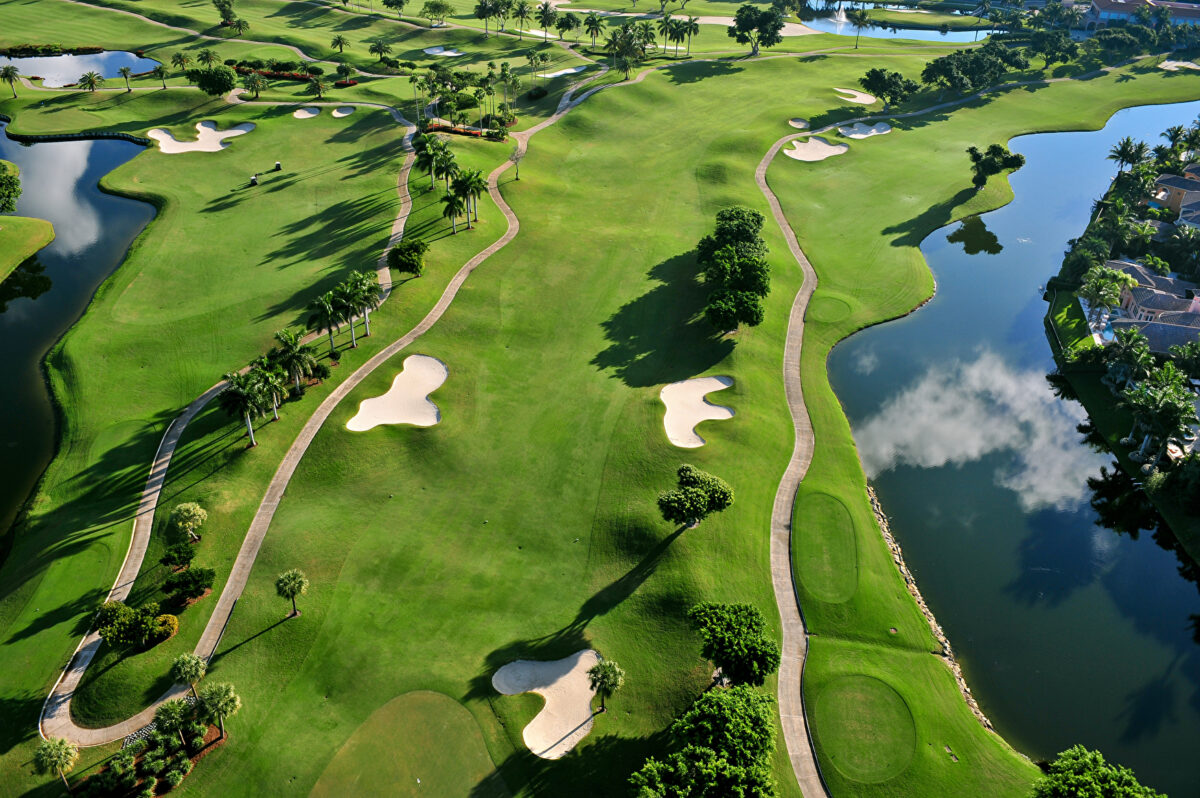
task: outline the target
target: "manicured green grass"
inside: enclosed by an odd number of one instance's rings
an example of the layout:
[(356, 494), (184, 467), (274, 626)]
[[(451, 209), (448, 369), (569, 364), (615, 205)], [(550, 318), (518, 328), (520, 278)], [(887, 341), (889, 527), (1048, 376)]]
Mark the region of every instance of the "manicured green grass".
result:
[(484, 798), (503, 798), (509, 794), (502, 781), (496, 777), (478, 726), (471, 714), (452, 698), (435, 692), (421, 691), (400, 695), (377, 710), (350, 737), (330, 762), (310, 794), (316, 798), (339, 798), (348, 794), (459, 798), (468, 795)]
[[(907, 312), (931, 294), (934, 284), (917, 246), (927, 234), (955, 219), (997, 207), (1012, 196), (1006, 182), (996, 180), (982, 192), (972, 191), (963, 151), (968, 145), (999, 141), (1028, 132), (1100, 127), (1116, 109), (1134, 104), (1196, 99), (1200, 88), (1161, 77), (1152, 68), (1136, 67), (1095, 79), (1014, 90), (936, 117), (893, 120), (893, 134), (850, 144), (849, 153), (814, 164), (778, 159), (767, 174), (821, 280), (806, 327), (802, 369), (806, 400), (816, 435), (816, 449), (793, 520), (800, 533), (828, 522), (828, 504), (814, 503), (808, 497), (819, 492), (840, 500), (854, 521), (859, 588), (843, 602), (826, 601), (803, 563), (795, 567), (802, 608), (813, 632), (805, 684), (806, 700), (820, 703), (825, 686), (861, 674), (881, 679), (905, 700), (917, 727), (918, 754), (902, 774), (881, 783), (854, 776), (872, 768), (870, 752), (859, 752), (859, 766), (845, 767), (845, 760), (855, 756), (817, 716), (815, 730), (823, 771), (838, 795), (1024, 795), (1034, 771), (973, 719), (944, 666), (920, 651), (932, 649), (927, 631), (890, 562), (865, 497), (865, 481), (846, 420), (828, 382), (825, 361), (831, 346), (857, 329)], [(835, 699), (849, 716), (865, 706), (847, 690)], [(896, 721), (894, 729), (880, 735), (907, 735), (907, 722)], [(941, 747), (948, 745), (960, 761), (953, 762)]]
[(1058, 345), (1068, 351), (1076, 351), (1097, 346), (1090, 331), (1088, 323), (1078, 299), (1068, 292), (1055, 291), (1049, 312), (1052, 323), (1058, 335)]
[(42, 219), (12, 216), (0, 216), (0, 281), (2, 281), (25, 260), (34, 255), (53, 240), (54, 232), (52, 224)]
[(942, 12), (928, 11), (921, 13), (906, 13), (891, 9), (874, 8), (868, 11), (870, 18), (877, 23), (885, 23), (903, 28), (926, 29), (938, 29), (945, 25), (954, 30), (974, 30), (986, 31), (991, 28), (985, 17), (982, 23), (977, 17)]

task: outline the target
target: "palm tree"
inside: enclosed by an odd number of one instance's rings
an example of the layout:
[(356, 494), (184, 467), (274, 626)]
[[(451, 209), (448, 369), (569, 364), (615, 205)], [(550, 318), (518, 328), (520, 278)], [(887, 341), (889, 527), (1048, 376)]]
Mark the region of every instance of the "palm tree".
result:
[(251, 447), (256, 446), (252, 418), (262, 414), (264, 407), (264, 397), (258, 390), (257, 384), (245, 373), (230, 372), (223, 377), (227, 384), (218, 397), (221, 408), (231, 416), (242, 417), (246, 425)]
[(483, 174), (481, 170), (467, 170), (460, 178), (466, 195), (470, 203), (468, 211), (473, 207), (475, 220), (478, 221), (478, 199), (488, 188), (487, 178)]
[(280, 597), (291, 601), (293, 609), (290, 618), (300, 614), (296, 605), (296, 597), (307, 593), (309, 581), (302, 571), (298, 569), (292, 569), (279, 575), (276, 580), (275, 585), (277, 593)]
[(216, 51), (210, 48), (204, 48), (197, 55), (197, 61), (209, 69), (212, 69), (220, 60), (219, 56)]
[(166, 89), (166, 80), (169, 74), (167, 69), (161, 64), (155, 66), (151, 73), (153, 77), (161, 80), (163, 89)]
[(127, 88), (127, 92), (131, 92), (130, 79), (133, 70), (127, 66), (123, 66), (118, 69), (119, 75), (124, 79)]
[(200, 713), (207, 718), (215, 718), (218, 722), (221, 738), (225, 738), (224, 719), (237, 713), (242, 706), (241, 699), (236, 693), (232, 685), (227, 683), (215, 683), (207, 686), (205, 690), (200, 696)]
[(250, 23), (242, 18), (237, 18), (228, 26), (234, 31), (235, 35), (240, 36), (246, 33), (250, 27)]
[(430, 184), (428, 190), (433, 188), (435, 178), (434, 173), (434, 166), (445, 145), (440, 140), (436, 140), (439, 146), (435, 146), (431, 143), (422, 149), (418, 150), (415, 157), (415, 164), (418, 168), (426, 171), (430, 178)]
[(689, 16), (682, 26), (687, 38), (687, 54), (690, 55), (690, 45), (693, 36), (698, 36), (701, 30), (698, 18)]
[(1168, 141), (1172, 150), (1178, 149), (1185, 139), (1187, 130), (1183, 125), (1175, 125), (1169, 127), (1160, 135)]
[(78, 758), (78, 748), (64, 738), (47, 738), (40, 743), (35, 753), (33, 761), (34, 767), (37, 772), (43, 774), (56, 773), (60, 776), (69, 793), (71, 789), (65, 775), (72, 770)]
[(104, 79), (100, 74), (94, 71), (90, 71), (83, 74), (78, 81), (78, 85), (82, 88), (90, 92), (94, 92), (103, 85)]
[(320, 76), (315, 75), (311, 76), (305, 89), (305, 93), (315, 95), (319, 101), (323, 98), (324, 93), (328, 91), (330, 87), (329, 83)]
[(457, 234), (456, 222), (457, 218), (463, 214), (464, 206), (463, 200), (458, 194), (448, 193), (440, 199), (444, 206), (442, 215), (451, 221), (452, 225), (452, 234)]
[(355, 321), (355, 315), (358, 309), (358, 305), (356, 291), (349, 281), (344, 281), (333, 289), (334, 306), (342, 320), (348, 323), (352, 338), (352, 348), (357, 348)]
[(393, 48), (383, 37), (376, 37), (369, 40), (369, 45), (368, 49), (369, 53), (377, 55), (379, 60), (382, 61), (383, 57), (391, 53)]
[(854, 9), (846, 14), (847, 20), (856, 31), (856, 38), (855, 49), (859, 48), (859, 41), (862, 31), (871, 29), (873, 22), (867, 11), (863, 9)]
[(548, 40), (548, 32), (555, 22), (557, 17), (557, 10), (548, 0), (537, 7), (536, 16), (539, 23), (542, 27), (544, 35), (544, 40)]
[(194, 654), (185, 653), (178, 656), (173, 663), (170, 670), (170, 675), (174, 682), (188, 684), (191, 688), (194, 697), (199, 698), (194, 685), (206, 675), (207, 664), (204, 659)]
[(184, 728), (187, 724), (191, 709), (187, 702), (181, 699), (171, 699), (164, 702), (158, 706), (154, 714), (154, 722), (158, 731), (168, 734), (177, 733), (182, 744), (186, 747), (186, 740), (183, 733)]
[(16, 66), (10, 64), (0, 67), (0, 80), (9, 84), (14, 99), (18, 97), (15, 89), (15, 85), (19, 80), (20, 75), (19, 70)]
[(443, 179), (445, 182), (445, 189), (448, 194), (450, 190), (450, 180), (458, 173), (458, 166), (454, 154), (448, 148), (442, 150), (435, 155), (433, 167), (434, 175), (437, 179)]
[(266, 89), (269, 84), (265, 77), (256, 72), (250, 72), (243, 77), (242, 84), (244, 89), (252, 92), (255, 100), (259, 98), (261, 90)]
[(470, 192), (467, 187), (466, 173), (460, 171), (454, 178), (452, 186), (452, 193), (463, 201), (463, 206), (466, 217), (468, 229), (472, 229), (471, 208), (471, 197)]
[(662, 36), (664, 53), (667, 47), (668, 35), (672, 27), (673, 19), (668, 13), (663, 13), (656, 24), (657, 31)]
[(331, 355), (335, 352), (334, 337), (335, 329), (340, 330), (341, 319), (336, 307), (336, 302), (332, 290), (315, 298), (309, 303), (308, 308), (311, 312), (307, 322), (308, 326), (317, 331), (326, 330), (328, 333)]
[(585, 33), (591, 37), (592, 45), (593, 50), (596, 46), (596, 39), (603, 34), (604, 26), (599, 16), (596, 11), (590, 11), (586, 16), (584, 20), (584, 27)]
[(599, 695), (601, 700), (600, 712), (607, 712), (605, 700), (622, 687), (624, 682), (625, 672), (614, 660), (602, 660), (590, 668), (588, 673), (591, 689)]
[(297, 394), (301, 391), (301, 379), (312, 375), (316, 363), (316, 359), (313, 347), (303, 342), (302, 332), (287, 329), (276, 332), (274, 337), (278, 344), (276, 348), (272, 350), (271, 357), (293, 380)]
[(337, 48), (339, 53), (342, 53), (346, 47), (350, 46), (351, 43), (347, 37), (338, 33), (332, 39), (330, 43), (330, 48)]
[(482, 19), (485, 23), (485, 39), (490, 36), (489, 25), (490, 19), (495, 15), (497, 10), (496, 5), (492, 0), (479, 0), (472, 11), (476, 19)]
[(172, 56), (171, 61), (172, 65), (184, 71), (186, 71), (192, 60), (191, 56), (183, 52), (177, 52)]
[(364, 317), (365, 336), (370, 336), (370, 311), (379, 307), (382, 301), (382, 294), (377, 275), (364, 271), (356, 271), (351, 273), (348, 282), (353, 286), (357, 306)]
[(512, 11), (512, 16), (519, 24), (518, 32), (519, 36), (519, 40), (523, 41), (523, 29), (527, 26), (530, 19), (532, 18), (533, 12), (528, 0), (518, 0)]
[(687, 37), (686, 30), (687, 26), (685, 21), (677, 19), (673, 20), (667, 34), (669, 41), (675, 44), (675, 50), (676, 58), (678, 55), (678, 46), (684, 42)]
[(267, 356), (262, 356), (251, 363), (250, 371), (248, 373), (256, 388), (270, 402), (274, 420), (279, 420), (278, 409), (284, 397), (286, 391), (284, 374), (278, 366), (270, 361)]

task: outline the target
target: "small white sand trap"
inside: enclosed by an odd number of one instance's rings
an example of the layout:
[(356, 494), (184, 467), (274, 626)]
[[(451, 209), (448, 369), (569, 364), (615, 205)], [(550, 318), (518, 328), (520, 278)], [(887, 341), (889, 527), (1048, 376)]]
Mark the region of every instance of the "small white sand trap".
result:
[(146, 135), (159, 143), (159, 150), (165, 154), (175, 154), (189, 152), (217, 152), (230, 145), (225, 139), (245, 134), (255, 129), (254, 123), (242, 123), (224, 131), (219, 131), (215, 122), (206, 120), (196, 124), (197, 141), (178, 141), (168, 130), (161, 128), (149, 130)]
[(806, 119), (797, 117), (789, 120), (788, 124), (793, 127), (799, 129), (809, 129), (809, 123)]
[(332, 116), (336, 118), (341, 118), (346, 117), (354, 113), (355, 109), (353, 106), (344, 106), (336, 108), (332, 112)]
[(455, 49), (448, 49), (441, 46), (436, 46), (434, 47), (426, 48), (422, 51), (428, 55), (449, 57), (460, 56), (464, 53)]
[(1159, 69), (1170, 71), (1178, 71), (1181, 69), (1200, 70), (1200, 65), (1190, 61), (1165, 60), (1158, 64)]
[(544, 77), (548, 79), (566, 75), (575, 74), (584, 71), (587, 67), (587, 65), (581, 65), (561, 70), (547, 74)]
[(845, 153), (850, 148), (845, 144), (831, 144), (821, 137), (813, 137), (806, 140), (795, 140), (791, 149), (783, 149), (783, 154), (798, 161), (815, 162)]
[(504, 665), (492, 676), (492, 684), (497, 691), (506, 695), (534, 692), (545, 698), (545, 706), (523, 730), (523, 740), (534, 754), (545, 759), (558, 759), (565, 755), (590, 733), (594, 719), (590, 704), (593, 696), (587, 671), (601, 660), (596, 650), (585, 649), (560, 660), (550, 662), (519, 660)]
[(427, 397), (445, 382), (448, 376), (448, 368), (441, 360), (425, 355), (411, 355), (404, 360), (402, 370), (395, 378), (390, 389), (383, 395), (363, 400), (356, 415), (347, 422), (346, 427), (352, 431), (367, 431), (378, 425), (403, 424), (425, 427), (436, 425), (441, 419), (439, 408)]
[(704, 396), (708, 393), (724, 389), (734, 385), (730, 377), (718, 376), (691, 379), (665, 385), (660, 392), (660, 398), (666, 407), (664, 424), (667, 436), (671, 443), (680, 448), (698, 448), (707, 442), (695, 432), (695, 427), (705, 420), (722, 420), (732, 418), (734, 414), (733, 410), (727, 407), (710, 403)]
[(922, 9), (895, 9), (889, 9), (898, 13), (920, 13), (925, 14), (932, 13), (928, 10)]
[(890, 133), (892, 129), (890, 125), (886, 123), (880, 122), (873, 125), (867, 125), (861, 121), (850, 126), (839, 127), (838, 132), (844, 136), (853, 139), (863, 139), (878, 135), (882, 135)]
[(876, 98), (872, 95), (859, 91), (851, 89), (839, 88), (834, 87), (834, 91), (847, 95), (839, 98), (843, 100), (854, 103), (867, 105), (876, 102)]
[(294, 117), (298, 119), (309, 119), (317, 116), (320, 112), (320, 108), (311, 106), (297, 109), (293, 114)]

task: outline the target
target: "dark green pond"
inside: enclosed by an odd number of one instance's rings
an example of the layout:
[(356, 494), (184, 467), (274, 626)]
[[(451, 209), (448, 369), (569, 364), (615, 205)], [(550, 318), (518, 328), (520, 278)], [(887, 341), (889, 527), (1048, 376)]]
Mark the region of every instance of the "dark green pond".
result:
[(53, 455), (56, 434), (54, 413), (40, 364), (47, 351), (80, 316), (103, 280), (119, 265), (131, 243), (155, 214), (152, 205), (99, 192), (98, 179), (135, 156), (144, 148), (133, 143), (109, 140), (39, 143), (28, 147), (8, 139), (0, 122), (0, 158), (19, 165), (23, 189), (16, 214), (47, 219), (54, 224), (56, 239), (33, 259), (25, 263), (0, 284), (0, 350), (6, 354), (4, 390), (0, 392), (0, 539), (7, 530)]
[(836, 348), (829, 362), (831, 378), (853, 427), (861, 458), (924, 595), (955, 646), (977, 698), (1002, 735), (1033, 758), (1048, 758), (1079, 741), (1136, 770), (1143, 781), (1178, 798), (1200, 795), (1200, 652), (1192, 626), (1200, 607), (1198, 585), (1182, 574), (1170, 533), (1123, 535), (1106, 527), (1090, 504), (1097, 493), (1137, 501), (1127, 480), (1109, 478), (1088, 486), (1113, 459), (1088, 447), (1076, 427), (1087, 418), (1079, 404), (1056, 398), (1044, 376), (1055, 368), (1041, 319), (1047, 310), (1039, 287), (1056, 271), (1068, 240), (1084, 231), (1092, 201), (1103, 194), (1116, 166), (1104, 156), (1126, 134), (1157, 144), (1159, 131), (1195, 120), (1200, 103), (1130, 109), (1118, 114), (1099, 132), (1031, 135), (1010, 144), (1028, 160), (1012, 180), (1016, 200), (1005, 208), (933, 233), (921, 247), (937, 279), (937, 297), (908, 318), (860, 333)]

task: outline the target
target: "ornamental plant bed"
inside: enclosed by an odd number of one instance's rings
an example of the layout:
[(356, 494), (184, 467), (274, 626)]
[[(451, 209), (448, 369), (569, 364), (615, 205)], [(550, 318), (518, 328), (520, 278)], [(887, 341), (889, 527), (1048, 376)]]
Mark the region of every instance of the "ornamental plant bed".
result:
[(428, 126), (427, 130), (433, 132), (440, 132), (479, 138), (483, 138), (483, 133), (476, 130), (470, 130), (458, 127), (447, 126), (438, 124), (432, 124)]
[(235, 71), (239, 74), (243, 75), (254, 73), (273, 79), (307, 82), (313, 77), (309, 74), (301, 72), (279, 72), (266, 69), (254, 69), (243, 66), (236, 66)]
[(345, 80), (339, 80), (335, 81), (333, 85), (338, 88), (343, 88), (358, 85), (358, 81), (351, 79)]
[[(15, 57), (44, 56), (51, 56), (63, 54), (71, 54), (80, 55), (104, 52), (104, 48), (97, 46), (64, 47), (57, 44), (33, 44), (25, 43), (6, 48), (0, 48), (0, 56)], [(140, 51), (136, 54), (142, 56)]]

